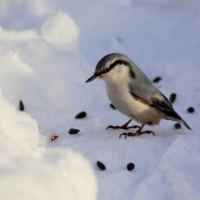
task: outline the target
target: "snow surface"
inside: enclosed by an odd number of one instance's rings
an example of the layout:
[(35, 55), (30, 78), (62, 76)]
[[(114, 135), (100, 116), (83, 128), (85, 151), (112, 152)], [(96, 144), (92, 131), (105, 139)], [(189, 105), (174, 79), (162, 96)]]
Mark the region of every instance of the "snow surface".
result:
[[(200, 136), (199, 132), (200, 106), (200, 47), (199, 43), (200, 5), (199, 0), (105, 0), (97, 1), (87, 0), (83, 1), (49, 0), (0, 0), (0, 152), (0, 196), (2, 200), (71, 199), (125, 200), (132, 199), (142, 200), (147, 199), (177, 200), (200, 199)], [(179, 130), (174, 129), (174, 122), (163, 120), (159, 126), (149, 127), (157, 136), (147, 135), (124, 139), (118, 139), (123, 130), (104, 130), (109, 125), (121, 125), (129, 119), (111, 108), (105, 89), (104, 82), (100, 80), (85, 84), (86, 80), (93, 74), (96, 63), (105, 55), (112, 52), (120, 52), (129, 56), (146, 74), (152, 80), (157, 76), (161, 76), (162, 80), (155, 84), (168, 98), (172, 92), (177, 94), (177, 98), (174, 104), (175, 109), (191, 127), (192, 132), (183, 127)], [(75, 119), (75, 115), (81, 111), (87, 111), (87, 117), (83, 119)], [(97, 159), (106, 165), (106, 171), (101, 171), (96, 165)], [(81, 131), (76, 135), (67, 134), (70, 128), (77, 128)], [(126, 170), (126, 165), (131, 162), (135, 163), (135, 169), (131, 171)], [(19, 103), (21, 99), (26, 107), (24, 112), (19, 111)], [(188, 106), (193, 106), (196, 111), (191, 114), (187, 112)], [(51, 135), (58, 135), (58, 140), (50, 141)]]

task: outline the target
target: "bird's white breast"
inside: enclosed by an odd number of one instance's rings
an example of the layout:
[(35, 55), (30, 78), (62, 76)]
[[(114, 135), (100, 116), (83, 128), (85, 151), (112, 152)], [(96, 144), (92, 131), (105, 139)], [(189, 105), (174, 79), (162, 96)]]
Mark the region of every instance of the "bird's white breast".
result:
[(129, 90), (128, 85), (124, 84), (111, 86), (110, 84), (106, 84), (106, 88), (108, 96), (110, 100), (117, 109), (124, 114), (129, 117), (131, 116), (135, 116), (137, 119), (137, 115), (141, 114), (139, 113), (143, 113), (150, 107), (145, 104), (144, 104), (139, 101), (134, 99), (130, 93)]

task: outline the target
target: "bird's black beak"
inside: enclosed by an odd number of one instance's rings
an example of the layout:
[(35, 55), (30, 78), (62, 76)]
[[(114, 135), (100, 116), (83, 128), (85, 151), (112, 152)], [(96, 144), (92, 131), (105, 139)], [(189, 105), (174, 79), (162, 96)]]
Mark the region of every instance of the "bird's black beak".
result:
[(99, 76), (94, 75), (87, 80), (84, 82), (86, 83), (90, 82), (97, 78)]

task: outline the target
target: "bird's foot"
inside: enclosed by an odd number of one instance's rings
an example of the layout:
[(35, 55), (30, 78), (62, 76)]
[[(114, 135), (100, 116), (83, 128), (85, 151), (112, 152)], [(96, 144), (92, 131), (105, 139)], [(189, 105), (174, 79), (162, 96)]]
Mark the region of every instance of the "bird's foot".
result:
[(140, 128), (140, 127), (136, 125), (132, 126), (129, 126), (128, 128), (128, 124), (133, 120), (131, 119), (123, 125), (121, 126), (113, 126), (111, 125), (106, 128), (106, 130), (110, 128), (115, 129), (122, 129), (127, 130), (133, 128)]
[(138, 131), (134, 133), (130, 132), (120, 134), (119, 138), (122, 138), (120, 137), (124, 135), (126, 137), (124, 138), (131, 136), (136, 136), (144, 134), (150, 134), (151, 133), (155, 136), (154, 132), (153, 132), (149, 130), (145, 130), (147, 131), (140, 132)]
[(107, 127), (106, 130), (110, 128), (115, 129), (122, 129), (127, 130), (133, 128), (140, 128), (140, 127), (136, 125), (132, 126), (128, 126), (130, 127), (124, 125), (120, 126), (113, 126), (111, 125)]

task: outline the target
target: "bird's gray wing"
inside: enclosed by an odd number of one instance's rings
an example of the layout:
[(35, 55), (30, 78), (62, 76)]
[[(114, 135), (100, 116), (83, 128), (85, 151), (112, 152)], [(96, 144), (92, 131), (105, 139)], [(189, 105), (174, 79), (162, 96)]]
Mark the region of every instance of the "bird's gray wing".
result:
[(129, 79), (130, 81), (128, 85), (130, 94), (131, 94), (133, 98), (144, 103), (161, 111), (165, 114), (165, 119), (170, 120), (181, 122), (183, 124), (189, 129), (191, 129), (187, 123), (177, 114), (172, 105), (168, 100), (153, 84), (143, 72), (133, 63), (131, 70), (136, 71), (136, 76)]
[(154, 85), (149, 79), (137, 66), (133, 65), (134, 66), (130, 69), (137, 72), (136, 76), (133, 78), (129, 79), (130, 81), (128, 85), (130, 94), (137, 100), (149, 105), (149, 106), (154, 107), (160, 110), (167, 116), (174, 118), (181, 119), (181, 118), (174, 110), (172, 105), (168, 100)]
[(176, 113), (176, 112), (173, 108), (172, 104), (171, 104), (165, 96), (161, 93), (158, 97), (157, 95), (152, 97), (151, 98), (152, 102), (151, 106), (161, 110), (166, 116), (167, 116), (181, 120), (183, 119)]
[(166, 97), (152, 84), (150, 87), (140, 88), (135, 88), (135, 91), (133, 87), (129, 87), (130, 89), (130, 93), (134, 99), (135, 99), (143, 103), (147, 104), (152, 107), (154, 107), (160, 110), (167, 116), (181, 120), (181, 117), (177, 114), (172, 105)]

